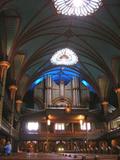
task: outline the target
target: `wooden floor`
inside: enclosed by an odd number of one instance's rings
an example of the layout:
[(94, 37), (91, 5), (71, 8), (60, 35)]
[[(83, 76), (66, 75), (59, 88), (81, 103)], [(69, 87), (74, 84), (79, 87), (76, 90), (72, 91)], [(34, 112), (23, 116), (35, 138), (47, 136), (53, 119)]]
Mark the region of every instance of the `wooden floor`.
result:
[(0, 160), (67, 160), (65, 159), (72, 160), (120, 160), (118, 157), (118, 155), (101, 155), (87, 154), (83, 154), (67, 153), (62, 154), (50, 153), (16, 153), (18, 154), (14, 154), (9, 156), (4, 156), (0, 157)]
[(70, 160), (74, 158), (70, 157), (72, 158), (69, 157), (66, 157), (61, 154), (49, 153), (20, 153), (22, 154), (19, 153), (17, 154), (16, 154), (8, 156), (4, 156), (0, 157), (0, 160), (63, 160), (67, 159)]

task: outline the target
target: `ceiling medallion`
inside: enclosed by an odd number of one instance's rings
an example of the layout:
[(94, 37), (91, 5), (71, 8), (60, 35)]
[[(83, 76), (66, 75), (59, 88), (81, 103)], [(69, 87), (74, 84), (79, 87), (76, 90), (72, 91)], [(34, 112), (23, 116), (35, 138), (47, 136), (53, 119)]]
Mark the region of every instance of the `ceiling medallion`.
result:
[(52, 64), (57, 65), (73, 65), (77, 63), (78, 62), (78, 58), (76, 54), (77, 53), (74, 53), (71, 49), (67, 48), (66, 48), (59, 50), (53, 55), (51, 59), (50, 59)]
[(71, 16), (71, 15), (76, 16), (85, 16), (90, 15), (97, 11), (102, 4), (102, 0), (52, 0), (54, 1), (54, 5), (57, 10), (57, 13), (60, 14)]

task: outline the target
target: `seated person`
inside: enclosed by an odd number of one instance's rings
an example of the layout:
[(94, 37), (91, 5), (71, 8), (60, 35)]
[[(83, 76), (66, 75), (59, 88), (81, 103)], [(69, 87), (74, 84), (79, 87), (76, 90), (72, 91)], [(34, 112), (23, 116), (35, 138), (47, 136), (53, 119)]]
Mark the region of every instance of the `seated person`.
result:
[(6, 155), (10, 155), (12, 150), (12, 147), (10, 141), (8, 141), (4, 148), (5, 149), (5, 153)]

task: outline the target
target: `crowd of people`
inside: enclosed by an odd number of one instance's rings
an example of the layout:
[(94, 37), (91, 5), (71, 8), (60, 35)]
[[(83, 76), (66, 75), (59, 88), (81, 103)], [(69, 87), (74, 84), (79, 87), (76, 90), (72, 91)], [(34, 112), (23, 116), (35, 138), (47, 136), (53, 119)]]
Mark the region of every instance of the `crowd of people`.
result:
[(10, 142), (11, 141), (6, 141), (5, 139), (1, 139), (0, 142), (0, 155), (10, 155), (12, 151), (12, 146)]

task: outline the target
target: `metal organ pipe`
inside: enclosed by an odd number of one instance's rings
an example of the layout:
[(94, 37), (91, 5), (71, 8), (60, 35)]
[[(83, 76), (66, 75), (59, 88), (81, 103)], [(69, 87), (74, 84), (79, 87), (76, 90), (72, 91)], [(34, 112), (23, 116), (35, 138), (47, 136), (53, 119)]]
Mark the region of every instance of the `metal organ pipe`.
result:
[(52, 80), (51, 76), (48, 76), (46, 79), (46, 95), (45, 93), (46, 97), (46, 107), (49, 107), (47, 106), (52, 105)]
[(73, 98), (72, 102), (73, 100), (73, 106), (79, 106), (80, 104), (80, 100), (79, 87), (79, 78), (77, 77), (73, 77), (72, 84), (72, 93), (73, 97), (72, 95)]
[(60, 97), (64, 97), (65, 95), (65, 86), (64, 81), (60, 81)]

